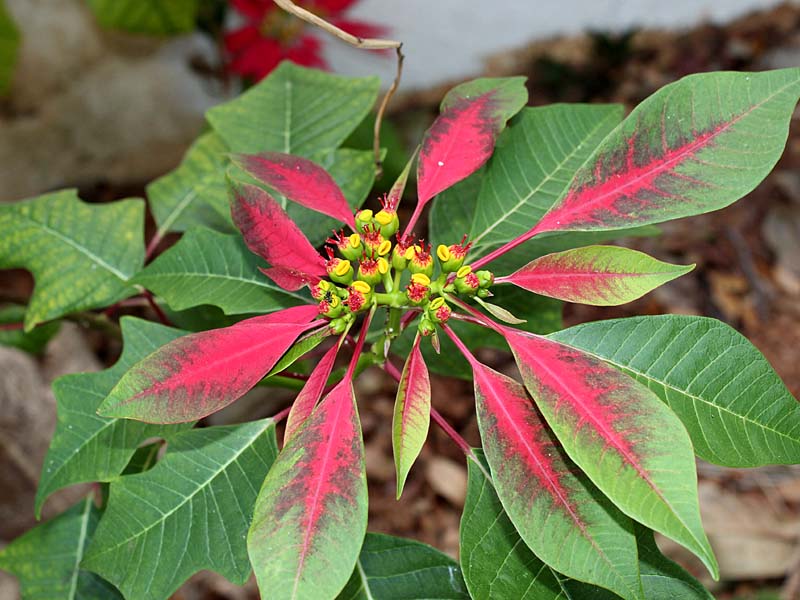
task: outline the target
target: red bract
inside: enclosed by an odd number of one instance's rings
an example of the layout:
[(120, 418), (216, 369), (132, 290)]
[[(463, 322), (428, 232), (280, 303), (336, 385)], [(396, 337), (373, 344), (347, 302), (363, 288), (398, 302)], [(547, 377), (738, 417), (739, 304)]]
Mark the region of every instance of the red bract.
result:
[[(311, 67), (328, 68), (322, 53), (323, 45), (304, 22), (286, 13), (270, 0), (231, 0), (231, 4), (245, 20), (245, 24), (225, 35), (225, 46), (230, 58), (229, 67), (233, 72), (257, 81), (269, 74), (282, 60), (289, 60), (297, 64)], [(385, 36), (387, 30), (380, 26), (346, 18), (344, 14), (357, 0), (306, 0), (296, 3), (353, 35), (364, 38)]]
[(311, 322), (317, 315), (317, 306), (305, 305), (245, 320), (231, 327), (197, 333), (179, 338), (163, 346), (130, 369), (106, 398), (99, 411), (102, 415), (129, 418), (154, 423), (176, 423), (193, 421), (213, 413), (233, 402), (253, 387), (277, 362), (284, 353), (303, 332), (324, 322)]

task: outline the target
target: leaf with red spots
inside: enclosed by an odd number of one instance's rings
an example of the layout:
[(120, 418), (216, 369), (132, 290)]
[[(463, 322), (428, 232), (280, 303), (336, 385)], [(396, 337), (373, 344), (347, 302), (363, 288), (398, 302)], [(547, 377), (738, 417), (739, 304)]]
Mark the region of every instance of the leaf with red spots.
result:
[(316, 305), (304, 305), (245, 320), (230, 327), (201, 332), (182, 337), (166, 344), (137, 363), (123, 376), (98, 408), (98, 414), (106, 417), (129, 418), (152, 423), (178, 423), (196, 420), (213, 413), (233, 402), (253, 387), (275, 364), (298, 337), (312, 326), (311, 320), (319, 313)]
[(473, 371), (478, 422), (484, 449), (498, 495), (510, 519), (528, 547), (546, 564), (564, 575), (604, 587), (627, 599), (643, 599), (633, 523), (596, 489), (566, 456), (521, 384), (477, 361), (464, 347), (462, 351), (469, 361)]
[(420, 349), (420, 337), (418, 334), (405, 364), (399, 384), (394, 409), (392, 428), (392, 438), (397, 480), (397, 499), (401, 496), (404, 484), (409, 471), (418, 456), (427, 437), (430, 422), (431, 390), (428, 370)]
[(534, 293), (570, 302), (601, 306), (611, 306), (623, 304), (639, 298), (656, 288), (692, 270), (695, 265), (674, 265), (657, 260), (644, 253), (617, 246), (588, 246), (546, 255), (532, 261), (509, 276), (497, 278), (496, 283), (510, 283)]
[(324, 390), (332, 371), (339, 348), (338, 344), (330, 348), (313, 370), (302, 389), (294, 400), (288, 416), (284, 437), (284, 445), (288, 442), (300, 426), (304, 423), (315, 407), (322, 396)]
[(322, 167), (310, 160), (296, 156), (275, 152), (265, 152), (257, 155), (236, 154), (231, 157), (233, 162), (257, 179), (298, 204), (334, 218), (355, 228), (354, 215), (342, 191), (328, 172)]
[(647, 388), (598, 359), (576, 349), (533, 335), (503, 327), (503, 332), (519, 366), (525, 385), (568, 455), (586, 474), (624, 513), (684, 545), (699, 556), (713, 576), (717, 576), (717, 565), (700, 520), (694, 455), (688, 434), (676, 415)]
[(296, 290), (307, 284), (317, 281), (326, 274), (324, 259), (311, 245), (307, 238), (280, 206), (267, 192), (256, 186), (237, 182), (231, 182), (231, 211), (234, 222), (240, 230), (249, 249), (270, 263), (272, 268), (261, 270), (279, 286), (290, 291)]
[(418, 192), (418, 205), (408, 225), (411, 230), (420, 211), (435, 195), (468, 176), (482, 166), (492, 154), (496, 140), (508, 120), (527, 103), (527, 93), (522, 76), (502, 79), (482, 78), (454, 87), (443, 99), (440, 114), (423, 138), (417, 170)]
[(760, 73), (721, 72), (692, 75), (664, 87), (644, 101), (602, 142), (593, 155), (577, 173), (567, 191), (534, 228), (534, 232), (610, 230), (660, 222), (721, 209), (750, 192), (771, 170), (781, 154), (787, 138), (789, 124), (800, 93), (800, 69), (794, 68)]
[(260, 491), (248, 537), (248, 551), (262, 595), (273, 600), (308, 598), (333, 598), (345, 586), (356, 564), (366, 530), (367, 518), (367, 493), (363, 443), (351, 380), (345, 379), (334, 388), (314, 410), (306, 422), (289, 440), (268, 474)]

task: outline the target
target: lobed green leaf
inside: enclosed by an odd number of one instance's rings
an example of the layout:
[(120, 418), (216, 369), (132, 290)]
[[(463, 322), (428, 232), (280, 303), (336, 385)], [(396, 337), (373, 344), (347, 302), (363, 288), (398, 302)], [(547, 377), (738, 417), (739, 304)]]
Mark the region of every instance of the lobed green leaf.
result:
[(22, 267), (32, 272), (36, 285), (25, 318), (25, 330), (30, 331), (35, 325), (76, 311), (106, 306), (136, 292), (128, 280), (142, 266), (144, 253), (142, 236), (144, 213), (142, 200), (133, 199), (102, 205), (90, 205), (80, 201), (75, 190), (63, 190), (19, 202), (0, 205), (0, 231), (4, 232), (0, 240), (0, 268)]
[(38, 517), (46, 499), (57, 490), (72, 484), (97, 481), (106, 482), (115, 479), (124, 469), (140, 444), (149, 438), (160, 437), (185, 429), (186, 425), (152, 425), (133, 420), (101, 417), (96, 411), (111, 390), (130, 367), (161, 346), (185, 334), (185, 332), (132, 317), (123, 317), (121, 324), (124, 343), (122, 355), (112, 368), (96, 373), (71, 374), (58, 378), (52, 385), (57, 404), (57, 425), (42, 470), (35, 500), (35, 510)]
[(113, 582), (128, 598), (164, 600), (191, 575), (203, 569), (214, 570), (240, 586), (246, 581), (251, 571), (245, 540), (260, 483), (266, 475), (278, 453), (274, 421), (267, 419), (239, 425), (211, 427), (183, 432), (171, 438), (167, 454), (152, 469), (140, 474), (124, 476), (111, 484), (109, 504), (84, 559), (82, 565)]

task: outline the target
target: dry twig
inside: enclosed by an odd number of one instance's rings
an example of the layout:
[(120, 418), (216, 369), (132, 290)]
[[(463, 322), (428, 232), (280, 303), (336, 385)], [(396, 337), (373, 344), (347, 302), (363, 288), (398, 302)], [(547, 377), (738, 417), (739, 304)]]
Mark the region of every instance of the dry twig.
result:
[(339, 39), (355, 47), (370, 50), (376, 50), (395, 49), (397, 58), (397, 68), (395, 78), (383, 98), (377, 112), (373, 134), (373, 147), (376, 169), (376, 177), (380, 178), (382, 174), (382, 162), (380, 154), (380, 131), (383, 118), (388, 103), (398, 87), (401, 78), (404, 56), (402, 52), (402, 42), (393, 40), (373, 38), (362, 38), (348, 33), (309, 11), (296, 5), (290, 0), (274, 0), (275, 4), (292, 15), (329, 33)]

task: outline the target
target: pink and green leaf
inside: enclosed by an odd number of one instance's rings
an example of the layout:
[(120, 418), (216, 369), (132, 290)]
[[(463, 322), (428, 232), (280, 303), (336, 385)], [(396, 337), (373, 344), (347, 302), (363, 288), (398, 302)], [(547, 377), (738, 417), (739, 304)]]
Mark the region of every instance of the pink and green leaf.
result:
[(265, 191), (256, 186), (237, 182), (231, 182), (231, 211), (234, 222), (241, 232), (249, 249), (270, 263), (271, 267), (262, 271), (284, 289), (294, 291), (309, 283), (313, 283), (326, 275), (325, 262), (321, 255), (316, 251), (302, 232), (275, 200)]
[(394, 409), (392, 428), (392, 438), (397, 480), (397, 499), (401, 496), (404, 484), (410, 470), (418, 456), (427, 437), (430, 422), (431, 392), (429, 374), (420, 349), (420, 335), (415, 340), (410, 354), (405, 364), (399, 384)]
[(527, 103), (527, 91), (522, 77), (500, 79), (479, 79), (454, 87), (445, 97), (441, 106), (441, 113), (423, 137), (417, 170), (418, 198), (417, 214), (435, 195), (471, 174), (482, 166), (491, 155), (497, 138), (505, 126), (506, 122)]
[(698, 555), (715, 578), (718, 574), (717, 565), (700, 520), (694, 456), (690, 439), (680, 420), (647, 388), (598, 359), (571, 347), (530, 334), (503, 327), (504, 334), (520, 369), (525, 385), (568, 455), (586, 474), (624, 513), (684, 545)]
[(305, 384), (293, 402), (288, 417), (284, 437), (284, 446), (288, 443), (291, 438), (302, 425), (310, 415), (322, 396), (324, 390), (333, 368), (339, 348), (338, 344), (330, 348), (313, 370)]
[(245, 320), (229, 327), (197, 333), (182, 337), (166, 344), (137, 363), (123, 376), (98, 408), (98, 414), (107, 417), (127, 418), (153, 423), (177, 423), (193, 421), (214, 413), (236, 400), (252, 388), (276, 363), (297, 338), (312, 326), (312, 320), (319, 314), (316, 305), (304, 305)]
[(692, 270), (695, 265), (674, 265), (657, 260), (644, 253), (621, 247), (595, 245), (549, 254), (532, 261), (508, 276), (498, 278), (496, 283), (510, 283), (534, 293), (570, 302), (600, 306), (613, 306), (623, 304), (641, 297), (658, 287)]
[(332, 217), (354, 228), (355, 224), (353, 212), (342, 191), (329, 173), (322, 167), (308, 159), (277, 152), (266, 152), (254, 155), (236, 154), (231, 157), (233, 162), (257, 179), (298, 204), (318, 212)]
[(692, 75), (664, 87), (641, 103), (600, 145), (593, 155), (578, 172), (566, 192), (534, 228), (534, 232), (610, 230), (660, 222), (723, 208), (748, 193), (771, 171), (781, 154), (787, 138), (789, 124), (800, 93), (800, 69), (794, 68), (760, 73), (721, 72)]
[(355, 566), (366, 530), (367, 518), (367, 493), (363, 443), (351, 380), (345, 378), (323, 399), (300, 429), (291, 437), (266, 477), (257, 501), (253, 520), (248, 536), (248, 550), (260, 590), (274, 600), (310, 598), (334, 598), (346, 584)]
[(623, 598), (643, 599), (633, 523), (609, 502), (566, 456), (521, 384), (487, 367), (468, 355), (473, 371), (478, 421), (483, 445), (498, 495), (510, 519), (528, 547), (546, 564), (565, 575), (610, 589)]

